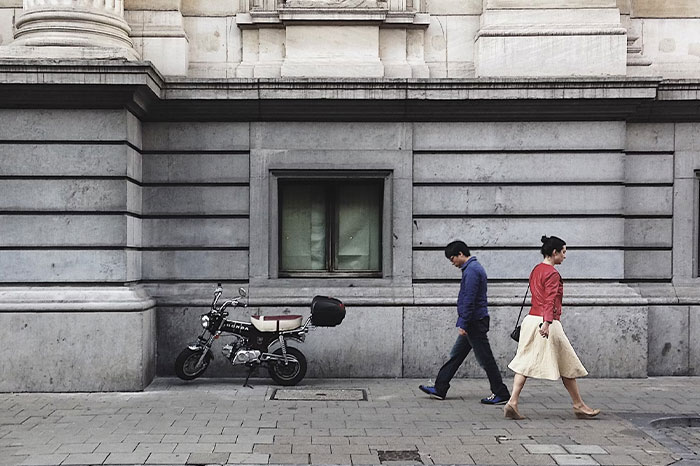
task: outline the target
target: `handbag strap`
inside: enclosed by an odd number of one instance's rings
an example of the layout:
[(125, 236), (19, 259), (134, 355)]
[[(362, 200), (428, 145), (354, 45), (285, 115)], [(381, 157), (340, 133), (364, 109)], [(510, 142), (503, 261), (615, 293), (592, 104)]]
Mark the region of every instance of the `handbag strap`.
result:
[(520, 309), (520, 310), (517, 321), (516, 322), (515, 327), (517, 327), (519, 322), (520, 322), (520, 318), (523, 310), (526, 299), (527, 296), (530, 288), (530, 284), (529, 283)]

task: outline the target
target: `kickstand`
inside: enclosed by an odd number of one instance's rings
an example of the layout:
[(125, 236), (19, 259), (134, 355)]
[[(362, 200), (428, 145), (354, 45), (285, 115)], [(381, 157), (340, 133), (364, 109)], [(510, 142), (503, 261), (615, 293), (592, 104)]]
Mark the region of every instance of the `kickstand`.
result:
[(248, 381), (250, 377), (257, 368), (258, 367), (250, 367), (250, 368), (247, 375), (243, 385), (243, 387), (247, 387), (252, 389), (254, 388), (252, 385), (248, 384)]

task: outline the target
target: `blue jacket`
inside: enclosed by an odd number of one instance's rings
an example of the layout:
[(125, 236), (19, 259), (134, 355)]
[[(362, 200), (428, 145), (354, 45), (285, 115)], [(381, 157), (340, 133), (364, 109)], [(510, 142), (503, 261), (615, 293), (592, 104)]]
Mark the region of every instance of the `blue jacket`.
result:
[(487, 301), (487, 275), (484, 268), (480, 265), (473, 255), (462, 267), (462, 277), (457, 305), (458, 311), (458, 318), (456, 326), (466, 330), (468, 322), (481, 319), (488, 316)]

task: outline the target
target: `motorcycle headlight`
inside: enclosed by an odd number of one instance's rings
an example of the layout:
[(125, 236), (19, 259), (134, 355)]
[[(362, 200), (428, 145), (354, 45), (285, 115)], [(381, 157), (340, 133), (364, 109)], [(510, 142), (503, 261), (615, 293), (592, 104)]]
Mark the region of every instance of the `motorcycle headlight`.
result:
[(203, 328), (207, 329), (209, 326), (210, 320), (208, 316), (209, 315), (202, 315), (201, 318), (201, 324)]

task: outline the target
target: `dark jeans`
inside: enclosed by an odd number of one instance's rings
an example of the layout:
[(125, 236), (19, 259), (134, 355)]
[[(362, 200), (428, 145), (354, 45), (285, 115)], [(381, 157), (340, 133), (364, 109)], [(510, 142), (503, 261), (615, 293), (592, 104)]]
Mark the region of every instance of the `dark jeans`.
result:
[(494, 359), (487, 335), (489, 328), (490, 319), (487, 315), (483, 319), (467, 322), (467, 336), (459, 335), (450, 353), (450, 358), (441, 368), (436, 379), (435, 388), (438, 393), (444, 396), (449, 389), (451, 380), (469, 353), (473, 349), (478, 363), (485, 371), (489, 380), (492, 393), (509, 399), (510, 395), (502, 380), (501, 374)]

